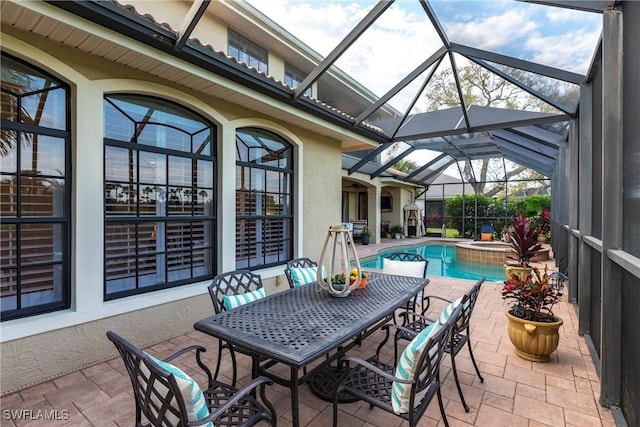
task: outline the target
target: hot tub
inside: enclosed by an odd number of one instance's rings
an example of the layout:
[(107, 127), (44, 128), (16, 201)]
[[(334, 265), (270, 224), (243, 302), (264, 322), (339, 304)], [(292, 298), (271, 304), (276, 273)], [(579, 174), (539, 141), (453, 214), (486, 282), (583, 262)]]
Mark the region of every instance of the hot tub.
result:
[[(512, 247), (507, 243), (496, 241), (487, 242), (485, 241), (471, 241), (467, 242), (455, 243), (456, 251), (456, 259), (464, 261), (484, 264), (503, 265), (507, 262), (506, 253)], [(542, 248), (530, 261), (545, 261), (549, 259), (549, 248)]]

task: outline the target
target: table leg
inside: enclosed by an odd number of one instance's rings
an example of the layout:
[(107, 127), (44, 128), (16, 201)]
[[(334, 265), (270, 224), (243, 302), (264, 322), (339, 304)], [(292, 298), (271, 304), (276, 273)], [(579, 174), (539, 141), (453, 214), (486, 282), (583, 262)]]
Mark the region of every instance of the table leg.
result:
[[(252, 374), (251, 378), (256, 379), (260, 374), (260, 365), (259, 356), (255, 354), (252, 353), (251, 357), (252, 363)], [(257, 389), (253, 389), (250, 393), (254, 398), (257, 397), (256, 390)]]
[[(348, 371), (345, 367), (341, 367), (328, 365), (314, 375), (309, 382), (309, 386), (312, 393), (319, 398), (329, 402), (333, 402), (335, 389), (338, 383), (342, 382)], [(338, 396), (338, 403), (350, 403), (358, 401), (360, 399), (345, 391)]]
[(291, 366), (290, 383), (291, 393), (292, 415), (293, 427), (299, 427), (299, 412), (298, 408), (299, 404), (298, 397), (298, 369)]

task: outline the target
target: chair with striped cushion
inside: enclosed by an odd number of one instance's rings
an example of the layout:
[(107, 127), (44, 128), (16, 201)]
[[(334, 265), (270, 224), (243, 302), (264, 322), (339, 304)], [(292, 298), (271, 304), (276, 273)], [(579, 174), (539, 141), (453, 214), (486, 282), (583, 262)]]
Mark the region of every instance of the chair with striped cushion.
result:
[(440, 388), (440, 364), (455, 323), (463, 308), (459, 306), (450, 313), (450, 317), (442, 317), (443, 323), (436, 322), (415, 337), (405, 349), (396, 368), (395, 363), (382, 362), (380, 356), (390, 336), (390, 329), (400, 329), (401, 327), (391, 323), (384, 325), (382, 329), (386, 331), (386, 336), (378, 347), (375, 355), (366, 360), (355, 357), (345, 357), (340, 361), (349, 368), (342, 381), (335, 389), (333, 405), (333, 425), (338, 426), (338, 396), (344, 393), (349, 393), (357, 398), (397, 416), (407, 421), (410, 427), (417, 425), (434, 396), (437, 396), (439, 406), (444, 425), (448, 427), (448, 422), (444, 409)]
[[(404, 276), (427, 278), (428, 260), (421, 255), (416, 253), (402, 252), (392, 252), (392, 253), (385, 255), (383, 259), (383, 273)], [(406, 306), (406, 311), (415, 311), (417, 302), (421, 300), (422, 291), (420, 292), (417, 297), (408, 302)], [(393, 321), (397, 323), (396, 315), (394, 313)]]
[(310, 283), (316, 280), (317, 262), (311, 260), (311, 259), (302, 257), (292, 260), (287, 263), (284, 271), (290, 287), (291, 288)]
[(471, 360), (480, 381), (484, 381), (474, 357), (470, 340), (470, 334), (469, 323), (481, 286), (484, 282), (486, 278), (481, 278), (469, 289), (463, 297), (455, 301), (451, 301), (444, 298), (433, 295), (428, 295), (424, 297), (422, 313), (408, 312), (399, 313), (403, 320), (402, 324), (404, 328), (397, 331), (394, 347), (394, 357), (397, 357), (398, 345), (398, 340), (411, 340), (434, 322), (425, 315), (429, 311), (432, 300), (438, 300), (450, 303), (441, 315), (442, 316), (456, 308), (458, 305), (462, 305), (462, 311), (459, 319), (455, 326), (451, 337), (451, 341), (444, 350), (451, 355), (452, 369), (456, 385), (465, 411), (469, 413), (469, 408), (464, 398), (458, 377), (455, 361), (455, 357), (462, 348), (467, 344)]
[(428, 260), (419, 254), (415, 253), (401, 252), (394, 252), (383, 257), (383, 272), (390, 274), (401, 275), (415, 277), (426, 277), (428, 265)]
[[(208, 287), (208, 291), (212, 301), (215, 313), (218, 314), (226, 310), (230, 310), (246, 303), (249, 303), (265, 296), (261, 276), (250, 271), (246, 270), (237, 270), (217, 275)], [(220, 340), (218, 348), (218, 357), (214, 377), (217, 377), (221, 367), (222, 353), (224, 349), (229, 349), (233, 367), (232, 385), (236, 384), (236, 362), (234, 349), (226, 343)], [(254, 369), (258, 369), (255, 365), (256, 361), (254, 361)]]
[(224, 297), (234, 297), (243, 294), (256, 291), (263, 288), (261, 276), (248, 270), (237, 270), (217, 275), (212, 281), (208, 288), (209, 293), (213, 303), (215, 313), (218, 314), (224, 311), (235, 307), (227, 307), (224, 303), (225, 301)]
[(228, 310), (233, 309), (265, 297), (266, 295), (263, 287), (256, 290), (236, 295), (224, 295), (223, 298), (224, 307)]
[[(276, 417), (274, 409), (265, 394), (265, 385), (273, 383), (269, 379), (262, 377), (256, 378), (243, 388), (239, 389), (216, 380), (201, 359), (201, 354), (207, 350), (200, 346), (192, 346), (183, 349), (163, 360), (159, 360), (135, 346), (114, 332), (110, 331), (106, 335), (114, 344), (123, 360), (132, 384), (136, 410), (136, 427), (143, 427), (142, 414), (154, 426), (204, 426), (208, 427), (221, 426), (252, 426), (261, 421), (265, 421), (272, 425), (276, 426)], [(196, 364), (203, 370), (208, 379), (207, 387), (204, 391), (191, 377), (169, 362), (190, 351), (195, 351)], [(253, 396), (258, 389), (263, 404)]]

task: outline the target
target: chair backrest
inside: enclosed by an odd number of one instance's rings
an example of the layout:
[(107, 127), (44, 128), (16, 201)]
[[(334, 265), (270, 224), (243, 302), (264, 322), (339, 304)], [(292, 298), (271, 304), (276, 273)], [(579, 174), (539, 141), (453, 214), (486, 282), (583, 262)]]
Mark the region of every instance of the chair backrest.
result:
[(246, 270), (238, 270), (230, 272), (224, 273), (214, 277), (211, 284), (207, 287), (214, 306), (215, 313), (217, 314), (225, 310), (224, 299), (225, 296), (233, 296), (255, 291), (263, 288), (261, 276), (250, 271)]
[(317, 267), (317, 262), (314, 261), (308, 258), (301, 257), (290, 261), (287, 263), (284, 271), (289, 284), (290, 288), (294, 288), (294, 282), (293, 278), (291, 274), (291, 269), (296, 268), (300, 268)]
[(434, 382), (439, 380), (438, 374), (441, 361), (447, 344), (450, 340), (454, 327), (458, 320), (463, 310), (460, 304), (451, 314), (447, 320), (442, 326), (440, 330), (432, 335), (425, 349), (420, 356), (416, 370), (418, 374), (416, 384), (412, 393), (412, 400), (414, 395), (420, 397), (422, 392), (431, 386)]
[[(383, 271), (390, 274), (394, 274), (418, 277), (426, 277), (428, 265), (428, 261), (424, 257), (417, 253), (399, 252), (394, 252), (384, 256), (383, 262)], [(390, 260), (391, 262), (385, 261)]]
[(493, 236), (493, 226), (490, 224), (483, 224), (481, 227), (481, 240), (484, 241), (488, 241), (492, 240)]
[(352, 237), (359, 237), (361, 236), (364, 229), (367, 228), (367, 220), (350, 220), (353, 228), (351, 231), (352, 233)]
[(568, 275), (561, 273), (563, 272), (552, 272), (550, 275), (550, 285), (554, 288), (559, 291), (562, 291), (568, 279)]
[(451, 336), (453, 326), (462, 311), (462, 307), (459, 303), (448, 316), (442, 316), (426, 328), (409, 343), (400, 357), (395, 375), (411, 383), (402, 383), (395, 381), (392, 386), (391, 395), (393, 411), (398, 414), (415, 411), (418, 419), (426, 409), (431, 398), (439, 386), (439, 368), (445, 348)]
[(467, 292), (463, 297), (461, 302), (462, 310), (459, 321), (456, 324), (456, 333), (468, 328), (470, 319), (482, 284), (487, 279), (483, 277), (476, 282)]
[(483, 224), (481, 227), (481, 233), (493, 233), (493, 226), (490, 224)]
[(108, 331), (107, 336), (114, 344), (123, 360), (132, 384), (136, 407), (136, 425), (141, 426), (141, 413), (145, 416), (150, 423), (155, 426), (176, 425), (186, 426), (188, 422), (187, 411), (184, 399), (173, 374), (167, 371), (151, 360), (149, 356), (132, 344), (112, 331)]

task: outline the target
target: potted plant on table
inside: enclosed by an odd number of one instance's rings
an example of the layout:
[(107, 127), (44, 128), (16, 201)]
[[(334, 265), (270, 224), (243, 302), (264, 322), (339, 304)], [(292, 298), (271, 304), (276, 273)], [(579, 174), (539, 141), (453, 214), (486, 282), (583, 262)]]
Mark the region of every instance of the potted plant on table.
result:
[(517, 274), (513, 274), (511, 278), (505, 281), (502, 291), (502, 299), (513, 300), (513, 304), (506, 314), (508, 321), (508, 334), (518, 356), (526, 360), (540, 362), (547, 362), (551, 353), (556, 350), (559, 340), (559, 328), (563, 323), (562, 319), (553, 314), (552, 309), (562, 295), (562, 287), (551, 284), (546, 266), (543, 274), (538, 268), (533, 268), (532, 272), (523, 279)]
[(526, 217), (522, 215), (518, 215), (512, 219), (510, 229), (506, 232), (507, 240), (511, 247), (507, 252), (506, 257), (517, 262), (512, 264), (508, 262), (505, 266), (506, 280), (510, 279), (513, 274), (518, 274), (522, 281), (531, 273), (530, 259), (543, 247), (537, 241), (537, 232)]
[[(343, 289), (347, 282), (347, 277), (345, 273), (341, 273), (333, 276), (332, 280), (332, 284), (338, 289)], [(364, 271), (360, 270), (360, 283), (356, 289), (361, 289), (365, 288), (368, 278), (368, 273)], [(356, 281), (358, 277), (358, 268), (354, 268), (349, 271), (349, 285), (353, 285)]]
[(361, 233), (361, 241), (363, 245), (368, 245), (370, 242), (370, 238), (372, 235), (373, 234), (368, 227), (364, 227)]

